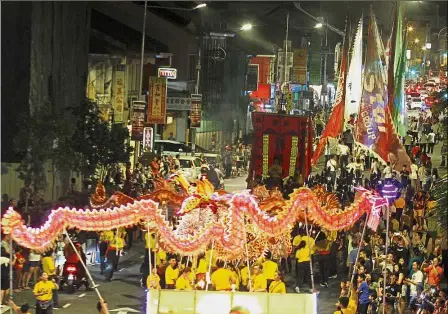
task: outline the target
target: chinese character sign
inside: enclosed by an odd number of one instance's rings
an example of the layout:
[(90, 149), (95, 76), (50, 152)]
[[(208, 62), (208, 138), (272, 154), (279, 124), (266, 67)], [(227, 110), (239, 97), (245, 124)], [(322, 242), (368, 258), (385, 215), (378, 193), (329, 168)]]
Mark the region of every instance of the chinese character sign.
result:
[(141, 141), (143, 140), (143, 134), (145, 121), (146, 103), (145, 101), (135, 101), (133, 102), (132, 111), (132, 134), (131, 138), (132, 140)]
[(144, 127), (143, 132), (143, 147), (144, 151), (150, 151), (152, 150), (153, 136), (153, 128), (149, 127)]
[(124, 80), (125, 76), (124, 67), (122, 66), (115, 71), (114, 79), (113, 84), (113, 98), (114, 118), (114, 122), (119, 123), (123, 122), (124, 119), (123, 114), (124, 107), (125, 87), (125, 82)]
[(148, 111), (148, 123), (153, 124), (166, 124), (166, 110), (167, 88), (167, 78), (151, 77), (150, 76), (149, 83)]
[(293, 72), (293, 81), (294, 81), (300, 84), (306, 84), (307, 72), (307, 51), (306, 47), (301, 49), (295, 49), (294, 51)]
[(190, 121), (191, 121), (190, 126), (192, 128), (200, 128), (201, 126), (202, 103), (202, 95), (200, 94), (192, 94), (191, 97), (191, 102)]

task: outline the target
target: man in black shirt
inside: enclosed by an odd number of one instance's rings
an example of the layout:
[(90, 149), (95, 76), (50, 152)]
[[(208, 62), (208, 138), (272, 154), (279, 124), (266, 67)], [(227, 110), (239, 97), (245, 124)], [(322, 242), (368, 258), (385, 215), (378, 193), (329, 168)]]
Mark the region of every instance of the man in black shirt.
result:
[[(386, 286), (385, 293), (386, 291), (386, 306), (385, 313), (388, 314), (393, 314), (394, 312), (394, 305), (395, 301), (399, 299), (400, 295), (400, 288), (398, 284), (396, 283), (397, 279), (395, 274), (391, 274), (389, 283)], [(380, 308), (380, 313), (382, 313), (381, 309)]]

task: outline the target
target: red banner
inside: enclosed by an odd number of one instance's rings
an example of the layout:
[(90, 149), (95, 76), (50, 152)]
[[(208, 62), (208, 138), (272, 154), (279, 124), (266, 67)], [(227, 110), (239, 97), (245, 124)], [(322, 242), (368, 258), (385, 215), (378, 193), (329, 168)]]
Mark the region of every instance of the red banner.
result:
[(167, 88), (167, 78), (151, 77), (150, 76), (149, 83), (148, 111), (147, 122), (151, 124), (166, 124), (166, 110)]
[[(307, 166), (309, 163), (306, 152), (312, 149), (312, 142), (307, 139), (308, 133), (313, 131), (308, 129), (308, 122), (306, 117), (256, 112), (253, 112), (252, 117), (253, 126), (252, 161), (251, 166), (256, 175), (262, 175), (263, 171), (263, 160), (265, 160), (267, 169), (272, 165), (275, 157), (279, 157), (283, 172), (283, 177), (287, 177), (297, 169), (299, 169), (305, 179), (308, 174)], [(263, 151), (263, 145), (267, 145), (265, 154)]]
[(396, 170), (400, 170), (403, 164), (410, 165), (410, 160), (402, 146), (398, 137), (395, 132), (388, 104), (388, 96), (387, 87), (382, 75), (383, 71), (383, 67), (377, 44), (375, 19), (373, 13), (371, 13), (369, 27), (363, 88), (361, 101), (355, 132), (355, 137), (356, 141), (370, 149), (386, 162), (390, 162)]
[(343, 129), (344, 121), (345, 102), (346, 92), (346, 80), (348, 68), (349, 35), (350, 35), (349, 19), (347, 17), (346, 33), (344, 39), (344, 47), (341, 62), (339, 78), (338, 82), (336, 100), (333, 109), (326, 127), (321, 137), (311, 160), (311, 165), (313, 166), (317, 163), (325, 148), (326, 142), (329, 137), (335, 138), (339, 136)]

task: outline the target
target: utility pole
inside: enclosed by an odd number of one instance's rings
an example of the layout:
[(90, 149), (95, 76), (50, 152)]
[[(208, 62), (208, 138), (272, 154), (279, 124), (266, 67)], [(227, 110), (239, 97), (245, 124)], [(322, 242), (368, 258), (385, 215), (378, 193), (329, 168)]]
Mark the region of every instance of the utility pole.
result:
[[(142, 96), (143, 90), (143, 78), (144, 56), (145, 46), (146, 28), (147, 6), (147, 1), (145, 1), (144, 10), (143, 24), (142, 31), (141, 57), (140, 64), (140, 75), (139, 82), (138, 99), (142, 101), (144, 101), (146, 97)], [(134, 160), (134, 165), (138, 162), (138, 158), (140, 154), (140, 141), (136, 141), (135, 143)], [(155, 126), (154, 131), (155, 134), (157, 134), (157, 126)]]

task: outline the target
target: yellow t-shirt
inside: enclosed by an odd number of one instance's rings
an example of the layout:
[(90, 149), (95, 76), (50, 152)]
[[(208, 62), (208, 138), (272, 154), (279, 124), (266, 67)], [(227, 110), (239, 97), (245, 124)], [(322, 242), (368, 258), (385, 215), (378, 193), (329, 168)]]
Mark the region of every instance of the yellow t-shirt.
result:
[(267, 280), (263, 274), (259, 274), (261, 275), (256, 275), (253, 277), (253, 281), (252, 290), (254, 291), (258, 291), (262, 290), (266, 291), (267, 287)]
[(263, 264), (263, 274), (267, 280), (274, 280), (275, 273), (278, 271), (278, 264), (270, 260), (266, 260)]
[(397, 208), (404, 209), (406, 207), (406, 203), (404, 198), (402, 197), (401, 197), (396, 200), (395, 199), (394, 206)]
[(216, 291), (229, 290), (231, 289), (231, 285), (232, 279), (233, 276), (231, 271), (227, 269), (222, 268), (218, 268), (211, 276), (211, 281), (213, 286), (215, 287)]
[(190, 279), (186, 279), (182, 274), (176, 281), (176, 283), (175, 288), (178, 290), (193, 290), (190, 281)]
[(311, 237), (309, 237), (306, 235), (302, 237), (301, 240), (305, 241), (307, 248), (309, 245), (311, 249), (311, 253), (314, 254), (315, 252), (315, 240)]
[(49, 275), (47, 276), (52, 276), (56, 275), (56, 269), (53, 258), (51, 257), (44, 257), (42, 260), (42, 266), (43, 272), (45, 272)]
[(43, 295), (37, 296), (36, 297), (37, 300), (44, 301), (48, 301), (52, 300), (53, 294), (52, 290), (56, 289), (56, 285), (51, 281), (39, 281), (35, 286), (33, 290), (34, 295), (43, 293)]
[[(156, 274), (151, 274), (151, 275), (147, 277), (147, 287), (153, 289), (161, 289), (160, 284), (160, 277)], [(153, 286), (151, 286), (151, 281), (153, 282), (156, 287), (156, 288)]]
[(165, 251), (161, 250), (159, 250), (156, 254), (156, 265), (160, 265), (162, 261), (163, 259), (163, 261), (167, 261), (167, 255)]
[[(212, 250), (208, 250), (207, 252), (206, 250), (205, 256), (205, 260), (207, 264), (207, 267), (210, 261), (211, 251)], [(216, 267), (216, 252), (213, 252), (212, 261), (212, 267)]]
[(270, 283), (269, 289), (269, 293), (276, 293), (285, 294), (286, 292), (286, 287), (284, 282), (280, 281), (278, 282), (274, 281)]
[(200, 274), (204, 274), (208, 271), (207, 264), (207, 263), (203, 257), (201, 260), (200, 258), (199, 264), (197, 268), (197, 273)]
[(165, 275), (165, 280), (166, 284), (174, 285), (175, 283), (175, 282), (179, 276), (179, 268), (173, 269), (170, 265), (166, 268)]
[(151, 237), (150, 236), (148, 240), (148, 233), (145, 233), (145, 247), (147, 250), (150, 246), (151, 250), (154, 250), (156, 245), (156, 241), (155, 236), (153, 239), (152, 235), (154, 235), (154, 233), (151, 233)]
[(240, 276), (237, 272), (233, 271), (231, 271), (235, 282), (235, 290), (239, 290), (240, 282)]
[(109, 230), (107, 231), (102, 231), (100, 234), (100, 240), (105, 242), (109, 242), (113, 241), (114, 237), (114, 232)]
[(295, 256), (298, 262), (300, 263), (305, 262), (309, 262), (310, 260), (310, 252), (308, 248), (306, 247), (305, 247), (298, 250), (297, 251)]
[(302, 240), (300, 235), (298, 235), (294, 237), (293, 240), (293, 246), (297, 247), (300, 243), (301, 241)]
[(120, 250), (122, 250), (124, 247), (125, 246), (125, 242), (123, 238), (119, 237), (114, 237), (114, 238), (110, 243), (110, 247), (113, 248)]
[(249, 276), (248, 271), (248, 267), (246, 266), (243, 268), (242, 268), (240, 272), (241, 276), (241, 283), (242, 285), (247, 287), (248, 283)]

